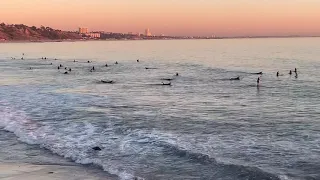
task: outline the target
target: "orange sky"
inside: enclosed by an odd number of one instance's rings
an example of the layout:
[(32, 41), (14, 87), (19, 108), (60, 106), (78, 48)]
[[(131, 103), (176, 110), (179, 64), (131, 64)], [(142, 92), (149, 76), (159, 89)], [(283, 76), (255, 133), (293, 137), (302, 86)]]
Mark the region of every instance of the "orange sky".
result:
[(0, 0), (0, 22), (11, 23), (20, 23), (39, 26), (42, 25), (64, 30), (76, 30), (79, 26), (87, 27), (91, 30), (101, 30), (113, 32), (143, 32), (148, 26), (153, 34), (182, 35), (215, 35), (219, 36), (268, 35), (320, 35), (320, 0), (158, 0), (48, 0)]

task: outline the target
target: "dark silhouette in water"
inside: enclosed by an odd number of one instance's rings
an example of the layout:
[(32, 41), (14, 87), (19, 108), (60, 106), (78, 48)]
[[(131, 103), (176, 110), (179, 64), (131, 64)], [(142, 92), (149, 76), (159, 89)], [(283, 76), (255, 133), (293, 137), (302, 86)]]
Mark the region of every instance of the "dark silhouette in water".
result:
[(276, 74), (277, 78), (279, 75), (279, 70)]
[(94, 65), (92, 68), (93, 72), (95, 69)]
[(260, 77), (258, 77), (257, 82), (257, 86), (259, 86), (260, 81)]
[(105, 64), (105, 67), (108, 67), (108, 64)]
[(50, 63), (51, 66), (53, 63)]
[(58, 69), (60, 69), (60, 66), (58, 66)]
[(113, 84), (115, 82), (111, 80), (110, 81), (102, 80), (101, 80), (102, 84), (103, 83)]
[(118, 64), (117, 60), (115, 63), (116, 64)]
[(290, 75), (292, 75), (292, 71), (290, 69), (289, 74)]
[(297, 73), (297, 68), (296, 69), (295, 67), (294, 72)]
[(64, 71), (64, 74), (68, 74), (67, 70), (65, 73)]
[(253, 74), (262, 75), (263, 73), (264, 72), (259, 72), (257, 73), (251, 73), (249, 74)]
[(59, 66), (62, 67), (64, 67), (60, 64)]
[(91, 63), (91, 61), (87, 61), (87, 63)]
[(162, 81), (162, 85), (164, 85), (171, 86), (171, 82), (167, 83), (163, 83)]
[(235, 78), (230, 78), (230, 80), (240, 80), (240, 77), (239, 76)]
[(102, 149), (100, 147), (96, 146), (91, 148), (96, 151), (101, 151)]
[(176, 76), (179, 76), (179, 73), (176, 73)]
[(158, 69), (156, 68), (155, 68), (145, 67), (145, 69)]
[(67, 67), (65, 67), (65, 70), (67, 70)]
[(21, 59), (22, 60), (24, 60), (23, 56)]
[(47, 59), (45, 56), (45, 61)]
[(138, 58), (137, 61), (138, 62), (140, 62)]
[(69, 69), (70, 73), (72, 70), (70, 67)]

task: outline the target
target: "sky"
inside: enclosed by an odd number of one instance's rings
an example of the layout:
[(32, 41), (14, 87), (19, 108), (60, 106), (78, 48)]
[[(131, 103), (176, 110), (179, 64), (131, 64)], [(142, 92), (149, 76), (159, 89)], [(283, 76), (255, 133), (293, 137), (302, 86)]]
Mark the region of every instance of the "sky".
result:
[(320, 0), (0, 0), (0, 22), (11, 24), (22, 24), (40, 26), (48, 26), (56, 29), (76, 31), (79, 27), (87, 27), (91, 31), (122, 32), (122, 33), (133, 32), (138, 32), (143, 33), (146, 28), (149, 28), (153, 34), (179, 35), (222, 36), (276, 36), (299, 35), (305, 36), (316, 35), (320, 36)]

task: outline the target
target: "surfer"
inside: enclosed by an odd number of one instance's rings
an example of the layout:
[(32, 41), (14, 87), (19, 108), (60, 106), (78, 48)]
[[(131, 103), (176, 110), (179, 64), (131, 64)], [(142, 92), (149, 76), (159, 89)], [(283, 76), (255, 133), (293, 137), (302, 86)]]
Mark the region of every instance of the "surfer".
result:
[(166, 85), (170, 86), (171, 84), (171, 82), (167, 83), (163, 83), (162, 81), (162, 85)]
[(253, 74), (262, 75), (263, 73), (264, 72), (260, 72), (256, 73), (250, 73)]
[(139, 62), (139, 59), (137, 59), (137, 62)]
[(279, 70), (276, 74), (277, 78), (279, 75)]
[(260, 77), (258, 77), (257, 82), (257, 86), (259, 86), (260, 81)]
[(108, 67), (108, 64), (105, 64), (105, 67)]
[(176, 76), (179, 76), (179, 73), (177, 71)]
[(292, 75), (292, 70), (290, 70), (289, 73), (289, 75)]
[(118, 64), (117, 60), (115, 63), (116, 64)]
[(240, 80), (240, 77), (239, 76), (235, 78), (230, 78), (230, 80)]

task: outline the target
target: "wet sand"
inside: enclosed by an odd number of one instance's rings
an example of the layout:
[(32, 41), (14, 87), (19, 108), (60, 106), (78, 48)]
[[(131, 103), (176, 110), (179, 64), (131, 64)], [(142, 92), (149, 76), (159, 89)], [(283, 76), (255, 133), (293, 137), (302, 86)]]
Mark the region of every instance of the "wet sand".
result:
[(105, 180), (107, 179), (110, 180), (114, 178), (109, 178), (103, 173), (93, 168), (86, 168), (79, 166), (72, 166), (50, 165), (38, 165), (18, 163), (0, 163), (0, 180), (19, 180), (23, 179), (24, 180), (80, 180), (78, 179), (85, 180), (100, 180), (104, 179)]

